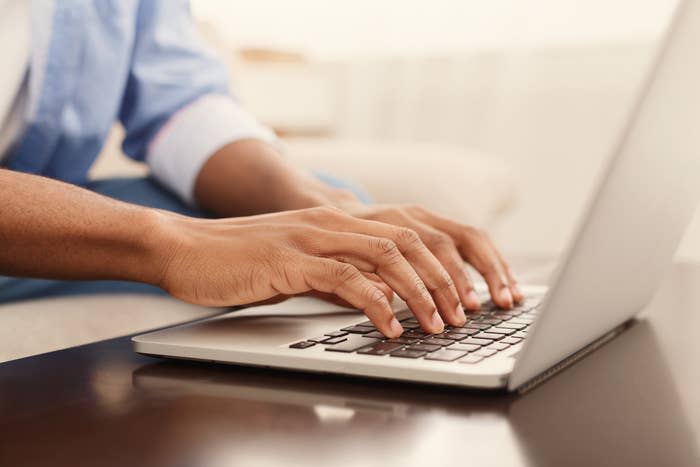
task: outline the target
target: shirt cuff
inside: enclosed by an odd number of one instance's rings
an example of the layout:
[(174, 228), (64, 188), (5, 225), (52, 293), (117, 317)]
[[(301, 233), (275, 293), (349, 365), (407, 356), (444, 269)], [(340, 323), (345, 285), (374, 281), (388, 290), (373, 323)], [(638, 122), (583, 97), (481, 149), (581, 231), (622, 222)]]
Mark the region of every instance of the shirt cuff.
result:
[(272, 130), (256, 121), (254, 117), (241, 108), (230, 96), (209, 94), (201, 97), (173, 115), (156, 135), (147, 150), (146, 161), (156, 179), (177, 194), (187, 203), (192, 206), (196, 204), (194, 198), (194, 185), (196, 177), (204, 164), (215, 152), (231, 142), (244, 139), (255, 139), (262, 140), (280, 148), (280, 143)]

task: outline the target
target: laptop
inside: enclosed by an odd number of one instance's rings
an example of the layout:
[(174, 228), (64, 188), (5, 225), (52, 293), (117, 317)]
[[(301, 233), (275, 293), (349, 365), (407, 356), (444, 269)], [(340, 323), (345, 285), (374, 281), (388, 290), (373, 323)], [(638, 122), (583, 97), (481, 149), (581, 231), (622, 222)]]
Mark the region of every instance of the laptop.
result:
[(493, 307), (482, 290), (484, 304), (479, 312), (469, 313), (467, 323), (459, 328), (449, 326), (439, 335), (425, 334), (404, 304), (397, 300), (394, 309), (406, 332), (398, 339), (385, 339), (361, 313), (305, 298), (295, 298), (281, 304), (252, 307), (226, 313), (209, 319), (133, 337), (135, 352), (156, 356), (444, 385), (526, 391), (619, 334), (650, 300), (669, 266), (700, 196), (700, 58), (695, 47), (700, 41), (700, 1), (681, 0), (637, 100), (571, 242), (549, 287), (538, 286), (524, 287), (525, 302), (509, 311)]

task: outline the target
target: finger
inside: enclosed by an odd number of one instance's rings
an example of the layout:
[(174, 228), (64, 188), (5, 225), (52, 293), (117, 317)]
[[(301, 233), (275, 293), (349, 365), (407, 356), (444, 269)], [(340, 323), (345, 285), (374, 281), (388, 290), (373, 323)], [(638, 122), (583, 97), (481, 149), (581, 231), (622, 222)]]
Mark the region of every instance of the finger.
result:
[(403, 328), (396, 318), (384, 293), (373, 282), (368, 279), (356, 268), (350, 264), (339, 262), (331, 259), (321, 258), (314, 258), (305, 263), (303, 270), (304, 280), (311, 289), (336, 295), (364, 312), (380, 332), (391, 338), (399, 337), (403, 333)]
[(389, 285), (388, 285), (378, 276), (376, 274), (363, 272), (363, 273), (367, 279), (373, 282), (380, 288), (387, 298), (387, 299), (391, 304), (394, 298), (394, 292)]
[[(326, 228), (341, 232), (350, 232), (386, 238), (392, 240), (417, 274), (433, 298), (440, 315), (449, 323), (456, 326), (464, 325), (465, 319), (461, 297), (458, 293), (460, 286), (465, 290), (464, 299), (469, 300), (467, 287), (470, 282), (463, 268), (454, 270), (451, 274), (424, 244), (419, 233), (412, 229), (375, 221), (364, 220), (341, 214), (337, 214), (318, 219)], [(478, 297), (472, 297), (478, 304)]]
[(479, 234), (467, 234), (468, 238), (464, 239), (458, 246), (462, 254), (465, 258), (484, 278), (488, 286), (490, 294), (494, 303), (498, 306), (505, 309), (509, 309), (513, 307), (514, 301), (510, 288), (508, 277), (497, 254), (488, 241), (487, 241)]
[(404, 300), (419, 322), (424, 330), (435, 333), (443, 331), (444, 325), (433, 299), (426, 286), (411, 265), (402, 254), (395, 243), (389, 239), (352, 233), (323, 231), (317, 235), (317, 253), (334, 258), (353, 265), (361, 270), (376, 274)]
[(461, 256), (475, 268), (484, 278), (487, 283), (493, 302), (501, 308), (509, 309), (513, 306), (514, 298), (511, 288), (509, 278), (501, 256), (488, 237), (479, 230), (472, 227), (463, 225), (423, 209), (417, 209), (416, 215), (438, 229), (448, 234), (454, 241)]
[(525, 298), (525, 296), (519, 287), (518, 282), (511, 268), (504, 258), (501, 252), (496, 247), (491, 239), (486, 235), (486, 239), (490, 244), (492, 248), (495, 252), (508, 279), (509, 287), (515, 304), (516, 303), (521, 303)]
[(467, 310), (475, 311), (480, 308), (480, 300), (474, 289), (473, 283), (465, 268), (464, 262), (453, 240), (446, 234), (426, 225), (421, 229), (428, 248), (444, 267), (453, 279), (461, 301), (464, 306)]

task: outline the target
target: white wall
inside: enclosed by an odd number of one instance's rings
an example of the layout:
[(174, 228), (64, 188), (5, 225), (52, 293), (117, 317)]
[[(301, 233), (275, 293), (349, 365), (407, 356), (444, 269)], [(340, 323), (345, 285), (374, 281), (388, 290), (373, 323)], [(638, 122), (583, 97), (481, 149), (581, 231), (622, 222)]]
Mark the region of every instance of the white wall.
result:
[(238, 45), (271, 46), (300, 49), (325, 58), (350, 55), (409, 54), (480, 48), (533, 46), (645, 40), (656, 36), (676, 1), (670, 0), (357, 0), (350, 1), (332, 0), (192, 0), (193, 10), (197, 17), (219, 26), (229, 40)]
[[(346, 137), (449, 142), (478, 149), (510, 162), (520, 175), (520, 205), (497, 231), (498, 242), (507, 249), (528, 252), (559, 252), (566, 244), (599, 169), (614, 142), (657, 41), (664, 30), (676, 0), (358, 0), (351, 2), (315, 0), (258, 0), (251, 2), (220, 0), (193, 0), (195, 16), (216, 26), (230, 45), (298, 49), (325, 63), (353, 62), (342, 78), (336, 134)], [(680, 252), (683, 257), (700, 258), (700, 216), (690, 228)]]

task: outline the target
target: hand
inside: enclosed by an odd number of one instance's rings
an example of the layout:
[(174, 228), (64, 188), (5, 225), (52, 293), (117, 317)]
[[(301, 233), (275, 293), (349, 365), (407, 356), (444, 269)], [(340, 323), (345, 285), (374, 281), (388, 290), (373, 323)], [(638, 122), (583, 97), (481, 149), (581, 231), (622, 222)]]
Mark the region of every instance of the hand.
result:
[(473, 289), (473, 284), (463, 265), (465, 260), (475, 268), (484, 278), (488, 285), (493, 302), (500, 307), (508, 309), (515, 303), (522, 301), (524, 297), (510, 268), (486, 233), (480, 230), (439, 216), (421, 207), (414, 206), (366, 205), (352, 203), (345, 206), (346, 211), (359, 218), (378, 221), (411, 229), (419, 235), (422, 241), (448, 272), (457, 289), (461, 301), (467, 309), (474, 310), (480, 308), (479, 299)]
[(424, 330), (435, 333), (443, 331), (445, 321), (456, 326), (462, 326), (466, 319), (451, 277), (414, 231), (384, 223), (360, 219), (333, 208), (313, 208), (303, 210), (231, 219), (201, 220), (162, 212), (161, 233), (164, 260), (159, 285), (174, 296), (189, 302), (206, 305), (222, 306), (252, 303), (282, 295), (295, 295), (313, 290), (336, 295), (364, 312), (380, 331), (388, 337), (398, 337), (402, 332), (402, 326), (395, 318), (387, 297), (380, 287), (362, 273), (374, 273), (406, 302)]

